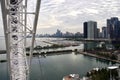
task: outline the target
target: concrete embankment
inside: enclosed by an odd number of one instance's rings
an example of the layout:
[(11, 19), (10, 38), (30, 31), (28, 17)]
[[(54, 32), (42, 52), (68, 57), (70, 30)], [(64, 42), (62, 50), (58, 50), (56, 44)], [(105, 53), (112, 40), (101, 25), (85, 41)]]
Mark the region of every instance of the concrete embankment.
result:
[[(56, 54), (61, 53), (63, 54), (75, 51), (73, 50), (59, 50), (57, 51), (53, 51), (41, 52), (34, 52), (33, 55), (38, 55), (51, 54)], [(29, 53), (26, 54), (29, 55)]]
[(102, 59), (107, 60), (118, 63), (120, 63), (120, 61), (118, 60), (111, 60), (113, 59), (105, 58), (105, 57), (94, 54), (81, 51), (77, 52), (79, 53), (87, 56), (89, 56)]
[[(54, 51), (42, 52), (39, 53), (35, 52), (33, 54), (34, 56), (41, 55), (45, 55), (43, 54), (49, 55), (53, 55), (57, 54), (55, 55), (64, 54), (70, 54), (68, 53), (75, 51), (73, 50), (60, 50), (58, 51)], [(7, 60), (0, 60), (0, 64), (1, 63), (7, 62)], [(29, 53), (27, 51), (26, 55), (29, 56)], [(1, 53), (1, 54), (5, 54), (6, 52), (5, 53)], [(5, 51), (0, 51), (3, 52)]]
[[(63, 52), (61, 53), (68, 52), (73, 52), (73, 50), (60, 50), (56, 51), (50, 51), (37, 53), (36, 52), (32, 54), (34, 55), (43, 54), (50, 54), (55, 53), (59, 53)], [(0, 50), (0, 54), (6, 54), (6, 50)], [(28, 55), (28, 52), (27, 53)]]

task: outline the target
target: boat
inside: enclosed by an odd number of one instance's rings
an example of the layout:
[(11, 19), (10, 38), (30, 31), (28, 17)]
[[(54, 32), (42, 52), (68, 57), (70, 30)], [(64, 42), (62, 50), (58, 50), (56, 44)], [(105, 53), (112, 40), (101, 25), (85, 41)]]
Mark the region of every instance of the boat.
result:
[(64, 76), (63, 79), (64, 80), (80, 80), (79, 74), (69, 74), (68, 76)]

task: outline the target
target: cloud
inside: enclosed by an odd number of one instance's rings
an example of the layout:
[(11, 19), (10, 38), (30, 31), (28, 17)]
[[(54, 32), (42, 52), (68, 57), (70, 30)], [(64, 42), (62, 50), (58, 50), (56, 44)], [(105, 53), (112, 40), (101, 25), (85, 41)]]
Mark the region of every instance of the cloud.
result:
[(73, 10), (75, 11), (70, 11), (70, 12), (66, 14), (69, 16), (74, 16), (75, 17), (79, 15), (80, 14), (82, 14), (82, 12), (78, 11)]
[[(49, 32), (53, 33), (57, 28), (63, 30), (61, 31), (66, 31), (68, 28), (68, 31), (77, 32), (75, 31), (82, 32), (83, 24), (83, 22), (90, 20), (93, 20), (98, 22), (98, 27), (106, 26), (106, 19), (116, 16), (120, 18), (120, 0), (88, 0), (40, 0), (42, 1), (41, 4), (40, 14), (38, 24), (38, 33), (43, 32)], [(27, 0), (29, 1), (28, 10), (30, 11), (34, 11), (35, 9), (34, 5), (36, 4), (36, 0)], [(33, 17), (29, 17), (31, 18), (32, 21), (33, 19)]]
[(60, 4), (65, 2), (65, 0), (50, 0), (52, 1), (56, 4)]
[[(45, 0), (45, 3), (43, 2), (41, 14), (41, 18), (47, 18), (45, 19), (47, 20), (42, 21), (42, 19), (41, 20), (42, 23), (40, 24), (45, 24), (51, 26), (51, 28), (55, 26), (55, 25), (59, 25), (63, 30), (69, 28), (70, 31), (70, 28), (72, 32), (73, 32), (77, 31), (82, 32), (83, 22), (89, 20), (94, 20), (98, 22), (98, 25), (99, 27), (106, 26), (106, 19), (114, 16), (120, 16), (120, 4), (119, 6), (120, 2), (119, 0), (113, 0), (115, 1), (111, 0), (73, 0), (75, 1), (71, 0)], [(50, 17), (46, 17), (46, 15), (48, 16)], [(55, 29), (54, 27), (53, 29)]]
[(60, 20), (56, 20), (58, 19), (54, 16), (50, 15), (47, 15), (43, 17), (40, 17), (39, 22), (38, 20), (39, 24), (38, 22), (38, 27), (50, 28), (51, 27), (56, 26), (62, 23), (62, 21)]
[(85, 8), (86, 12), (89, 14), (98, 14), (100, 12), (98, 10), (90, 8)]

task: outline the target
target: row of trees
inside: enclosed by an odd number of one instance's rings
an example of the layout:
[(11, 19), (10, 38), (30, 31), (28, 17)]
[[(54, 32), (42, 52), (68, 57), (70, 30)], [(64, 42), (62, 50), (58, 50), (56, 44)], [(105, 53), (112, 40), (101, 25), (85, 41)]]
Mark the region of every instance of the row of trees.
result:
[(98, 51), (97, 55), (102, 56), (109, 59), (116, 60), (118, 59), (117, 55), (111, 53), (99, 52)]
[(99, 71), (93, 70), (89, 72), (88, 71), (86, 76), (90, 78), (92, 80), (110, 80), (110, 75), (110, 73), (113, 79), (114, 77), (114, 80), (118, 80), (117, 76), (118, 78), (118, 74), (117, 70), (111, 70), (111, 73), (110, 72), (110, 70), (109, 70), (105, 68), (101, 69), (97, 70)]

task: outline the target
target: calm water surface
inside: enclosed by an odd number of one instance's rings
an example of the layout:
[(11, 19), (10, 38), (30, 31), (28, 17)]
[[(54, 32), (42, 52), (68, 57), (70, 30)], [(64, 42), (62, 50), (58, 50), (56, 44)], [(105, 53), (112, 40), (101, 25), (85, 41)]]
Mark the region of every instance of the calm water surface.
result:
[[(51, 55), (44, 57), (39, 56), (33, 57), (32, 63), (31, 76), (31, 80), (62, 80), (63, 76), (68, 75), (72, 73), (76, 73), (80, 75), (81, 77), (85, 75), (87, 71), (89, 71), (95, 67), (103, 68), (111, 65), (111, 62), (97, 59), (92, 57), (82, 55), (82, 54), (75, 55), (74, 53), (68, 53), (70, 54), (66, 53), (68, 54), (52, 55)], [(0, 63), (0, 80), (8, 80), (7, 63)], [(4, 56), (6, 55), (1, 55)]]
[[(63, 76), (70, 75), (68, 74), (75, 73), (80, 75), (80, 77), (83, 77), (86, 73), (87, 72), (94, 68), (95, 67), (103, 68), (111, 65), (111, 62), (99, 59), (93, 58), (94, 57), (85, 56), (81, 54), (75, 55), (74, 53), (70, 53), (62, 54), (62, 53), (58, 55), (49, 55), (45, 57), (38, 56), (34, 57), (33, 56), (32, 62), (31, 73), (30, 78), (31, 76), (31, 80), (62, 80)], [(3, 63), (0, 63), (0, 80), (8, 80), (8, 79), (7, 62)], [(89, 45), (85, 45), (84, 46), (80, 44), (80, 46), (74, 48), (77, 48), (82, 49), (86, 46), (89, 48)], [(5, 59), (6, 59), (6, 55), (4, 54), (2, 55), (0, 55), (0, 60)], [(70, 47), (67, 49), (71, 49), (74, 47)], [(54, 41), (53, 40), (51, 41), (56, 42), (58, 41)], [(42, 41), (38, 42), (41, 43), (41, 42)], [(63, 42), (67, 43), (64, 41), (63, 41)], [(2, 46), (1, 48), (3, 48)]]

